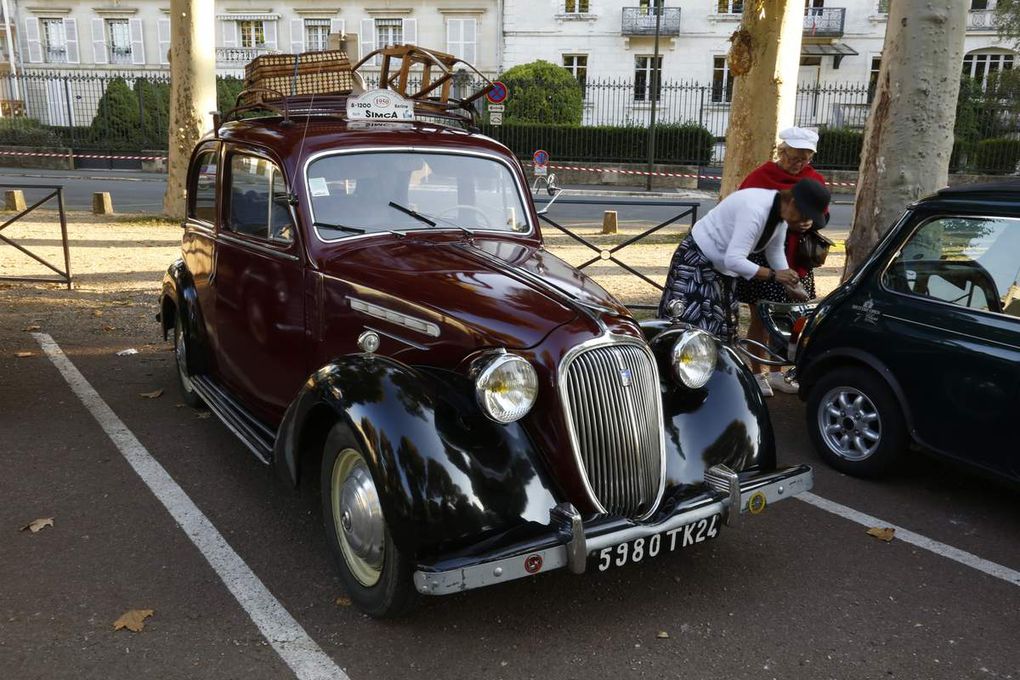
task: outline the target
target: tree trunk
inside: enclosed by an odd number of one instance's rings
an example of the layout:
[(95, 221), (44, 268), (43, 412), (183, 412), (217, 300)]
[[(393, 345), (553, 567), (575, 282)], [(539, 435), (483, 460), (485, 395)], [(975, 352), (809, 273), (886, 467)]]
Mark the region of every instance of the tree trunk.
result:
[(721, 198), (734, 191), (752, 170), (772, 157), (778, 131), (793, 124), (803, 27), (804, 8), (798, 0), (754, 0), (745, 3), (741, 28), (730, 38), (733, 43), (728, 60), (735, 82), (727, 132)]
[(216, 106), (215, 69), (215, 22), (214, 3), (207, 0), (171, 0), (171, 47), (170, 51), (171, 83), (168, 159), (168, 180), (163, 202), (164, 213), (172, 218), (184, 219), (186, 211), (186, 181), (190, 155), (196, 143), (212, 126), (211, 112)]
[(846, 244), (847, 256), (843, 274), (844, 280), (851, 275), (910, 202), (946, 186), (954, 136), (954, 127), (969, 4), (958, 0), (898, 0), (891, 3), (878, 81), (864, 138), (851, 232)]

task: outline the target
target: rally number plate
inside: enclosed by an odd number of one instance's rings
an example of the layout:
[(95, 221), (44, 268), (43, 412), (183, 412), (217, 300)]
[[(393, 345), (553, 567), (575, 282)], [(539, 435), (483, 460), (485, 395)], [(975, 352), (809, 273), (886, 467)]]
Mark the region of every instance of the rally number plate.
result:
[(620, 567), (676, 551), (694, 544), (703, 542), (718, 536), (722, 515), (716, 514), (664, 532), (632, 540), (589, 553), (589, 564), (602, 573), (613, 567)]

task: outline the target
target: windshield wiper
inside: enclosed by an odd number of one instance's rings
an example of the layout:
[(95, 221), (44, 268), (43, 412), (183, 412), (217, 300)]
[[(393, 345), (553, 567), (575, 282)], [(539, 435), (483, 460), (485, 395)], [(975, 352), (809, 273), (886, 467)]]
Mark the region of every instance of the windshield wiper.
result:
[(362, 234), (366, 233), (366, 230), (362, 228), (353, 227), (341, 224), (336, 224), (316, 221), (312, 223), (312, 227), (325, 228), (349, 233)]
[[(392, 201), (388, 205), (406, 214), (415, 218), (433, 228), (439, 227), (436, 221), (427, 216)], [(448, 224), (453, 228), (460, 230), (469, 237), (473, 237), (473, 232), (469, 229), (444, 218), (436, 217), (435, 220), (439, 220)]]

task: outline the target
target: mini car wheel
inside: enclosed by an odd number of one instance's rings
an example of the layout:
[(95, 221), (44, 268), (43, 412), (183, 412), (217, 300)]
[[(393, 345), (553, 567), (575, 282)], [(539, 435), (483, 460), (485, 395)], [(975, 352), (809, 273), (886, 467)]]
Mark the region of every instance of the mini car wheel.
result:
[(904, 419), (897, 400), (885, 383), (870, 370), (846, 367), (836, 370), (820, 379), (811, 389), (808, 397), (806, 415), (808, 431), (819, 454), (834, 468), (855, 476), (878, 476), (896, 462), (907, 446), (907, 434)]
[(417, 594), (413, 585), (411, 563), (394, 545), (383, 515), (379, 495), (370, 471), (360, 447), (344, 423), (338, 423), (332, 428), (325, 442), (321, 473), (323, 518), (329, 544), (339, 565), (342, 580), (353, 602), (366, 613), (378, 619), (399, 616), (413, 605)]
[(178, 380), (184, 402), (188, 405), (195, 408), (202, 406), (203, 402), (194, 389), (188, 367), (187, 335), (183, 327), (180, 311), (175, 315), (174, 336), (174, 350), (177, 369)]

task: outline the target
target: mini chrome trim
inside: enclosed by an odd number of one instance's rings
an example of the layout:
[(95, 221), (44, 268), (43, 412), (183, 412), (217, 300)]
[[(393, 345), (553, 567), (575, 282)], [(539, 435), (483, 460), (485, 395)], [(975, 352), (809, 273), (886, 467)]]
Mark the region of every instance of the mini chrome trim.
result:
[(356, 298), (347, 296), (352, 309), (371, 317), (386, 321), (437, 339), (440, 335), (440, 329), (436, 324), (405, 314)]
[(276, 258), (296, 262), (301, 260), (299, 256), (288, 253), (279, 251), (267, 246), (254, 242), (232, 236), (221, 231), (217, 236), (217, 240), (221, 240), (241, 247), (245, 247)]
[(427, 346), (417, 343), (396, 334), (375, 328), (371, 326), (365, 325), (365, 330), (374, 332), (381, 336), (383, 336), (417, 349), (425, 351), (429, 349)]
[(557, 371), (557, 381), (571, 443), (571, 448), (575, 462), (590, 501), (599, 513), (606, 514), (606, 510), (596, 495), (589, 479), (585, 465), (581, 455), (577, 432), (574, 423), (567, 386), (567, 377), (570, 365), (575, 358), (587, 350), (605, 346), (629, 345), (637, 348), (643, 352), (648, 360), (655, 382), (651, 392), (654, 396), (656, 411), (658, 418), (660, 473), (659, 487), (654, 501), (646, 514), (638, 519), (645, 519), (650, 516), (657, 510), (665, 490), (666, 470), (665, 442), (662, 397), (659, 385), (661, 381), (656, 360), (647, 344), (635, 338), (604, 333), (603, 335), (575, 346), (566, 353), (561, 361)]
[[(333, 149), (316, 152), (306, 159), (302, 168), (302, 175), (306, 188), (308, 183), (308, 170), (311, 163), (328, 156), (357, 154), (411, 152), (469, 156), (494, 160), (503, 164), (510, 172), (518, 191), (518, 196), (524, 209), (529, 228), (528, 232), (517, 232), (505, 230), (497, 230), (471, 229), (472, 233), (479, 234), (491, 233), (495, 234), (519, 236), (533, 236), (536, 232), (536, 225), (532, 222), (529, 205), (530, 192), (526, 191), (521, 183), (515, 168), (506, 158), (493, 152), (456, 149), (450, 147), (420, 146), (376, 146), (337, 150)], [(393, 233), (388, 230), (362, 234), (355, 234), (335, 239), (324, 239), (313, 226), (309, 228), (320, 243), (330, 243), (345, 242)], [(302, 198), (305, 202), (310, 218), (309, 224), (316, 222), (310, 194), (304, 190)], [(418, 232), (429, 231), (429, 229), (416, 229), (411, 231)], [(458, 229), (452, 226), (448, 229)]]
[[(883, 318), (890, 319), (931, 329), (977, 341), (986, 344), (993, 344), (1013, 350), (1020, 349), (1020, 346), (990, 339), (985, 337), (970, 334), (930, 324), (889, 314), (883, 314)], [(1007, 318), (1015, 319), (1017, 317), (1006, 315)], [(1000, 316), (993, 312), (981, 312), (994, 314)], [(957, 306), (957, 309), (968, 309)], [(943, 303), (951, 305), (953, 303)]]

